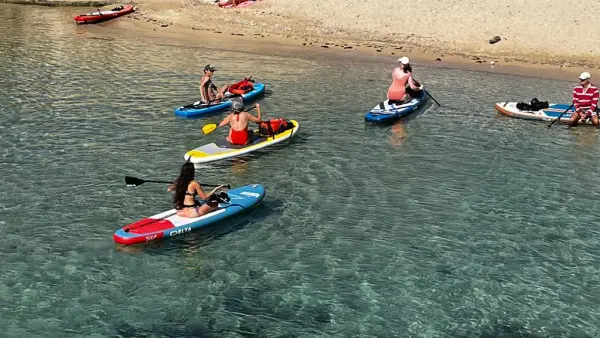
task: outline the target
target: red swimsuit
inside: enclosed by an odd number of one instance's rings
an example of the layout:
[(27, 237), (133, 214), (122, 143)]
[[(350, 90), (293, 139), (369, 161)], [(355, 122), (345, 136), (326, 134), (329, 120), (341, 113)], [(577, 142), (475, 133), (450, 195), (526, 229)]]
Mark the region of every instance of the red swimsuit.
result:
[[(231, 142), (234, 145), (244, 145), (248, 143), (249, 139), (249, 134), (247, 128), (243, 130), (236, 130), (232, 128), (230, 136)], [(239, 122), (239, 114), (235, 114), (237, 115), (237, 119)]]

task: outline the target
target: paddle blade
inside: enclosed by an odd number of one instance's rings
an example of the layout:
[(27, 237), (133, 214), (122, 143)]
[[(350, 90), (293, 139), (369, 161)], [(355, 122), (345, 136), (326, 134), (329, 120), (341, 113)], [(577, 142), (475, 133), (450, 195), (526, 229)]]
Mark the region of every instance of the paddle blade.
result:
[(217, 127), (217, 125), (213, 123), (212, 124), (208, 124), (202, 127), (202, 130), (205, 135), (210, 133), (214, 131)]
[(145, 180), (134, 177), (129, 176), (125, 176), (125, 182), (127, 186), (137, 186), (142, 184), (145, 183)]

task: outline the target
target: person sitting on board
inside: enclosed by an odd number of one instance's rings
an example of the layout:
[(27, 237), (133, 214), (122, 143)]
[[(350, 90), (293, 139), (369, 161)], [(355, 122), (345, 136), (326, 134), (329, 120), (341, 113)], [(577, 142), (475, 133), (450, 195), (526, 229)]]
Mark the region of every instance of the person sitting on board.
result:
[(597, 87), (590, 82), (591, 74), (588, 72), (584, 72), (579, 75), (580, 84), (573, 89), (573, 105), (576, 111), (571, 116), (569, 123), (572, 126), (576, 126), (580, 121), (582, 122), (591, 117), (591, 122), (595, 127), (599, 127), (599, 118), (596, 109), (598, 105), (599, 91)]
[(412, 72), (412, 68), (410, 65), (408, 57), (399, 57), (397, 67), (393, 70), (392, 75), (393, 82), (388, 89), (387, 96), (389, 104), (402, 104), (410, 101), (411, 97), (417, 97), (422, 89), (422, 86), (417, 81), (413, 79)]
[(219, 127), (230, 125), (230, 129), (227, 141), (234, 145), (243, 145), (248, 144), (251, 140), (253, 135), (248, 129), (249, 121), (259, 124), (262, 117), (259, 104), (256, 104), (257, 116), (255, 116), (244, 110), (244, 104), (238, 100), (234, 100), (232, 106), (232, 113), (228, 114), (218, 126)]
[(200, 81), (200, 87), (201, 101), (206, 104), (212, 103), (216, 101), (220, 101), (224, 96), (227, 91), (229, 86), (226, 85), (220, 89), (212, 82), (212, 77), (216, 69), (209, 64), (204, 67), (204, 74)]
[[(179, 177), (175, 181), (168, 189), (169, 192), (174, 191), (173, 200), (175, 208), (178, 216), (190, 218), (199, 217), (215, 210), (218, 206), (218, 199), (216, 197), (215, 192), (224, 187), (223, 185), (218, 186), (207, 194), (203, 191), (201, 186), (195, 179), (195, 169), (193, 163), (189, 162), (183, 164)], [(201, 205), (195, 198), (197, 196), (206, 202)]]

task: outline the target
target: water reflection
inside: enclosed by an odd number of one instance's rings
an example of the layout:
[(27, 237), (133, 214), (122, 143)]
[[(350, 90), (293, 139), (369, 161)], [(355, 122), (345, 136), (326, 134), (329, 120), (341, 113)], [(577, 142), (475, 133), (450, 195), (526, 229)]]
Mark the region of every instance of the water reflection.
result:
[(406, 122), (403, 121), (405, 120), (400, 119), (393, 124), (391, 128), (391, 134), (389, 138), (391, 146), (397, 147), (401, 146), (406, 140), (408, 136), (406, 132)]
[(248, 161), (244, 159), (234, 159), (232, 165), (232, 171), (234, 175), (241, 175), (245, 173), (248, 169)]
[(575, 139), (575, 147), (583, 149), (592, 149), (596, 144), (598, 137), (598, 129), (594, 127), (584, 126), (577, 127), (568, 127), (572, 134)]

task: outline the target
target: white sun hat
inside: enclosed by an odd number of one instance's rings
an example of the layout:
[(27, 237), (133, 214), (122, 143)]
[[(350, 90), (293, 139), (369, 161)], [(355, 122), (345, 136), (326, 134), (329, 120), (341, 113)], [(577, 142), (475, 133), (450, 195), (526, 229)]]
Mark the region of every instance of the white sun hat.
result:
[(398, 62), (404, 65), (409, 64), (409, 58), (407, 57), (402, 57), (398, 59)]
[(586, 80), (591, 78), (591, 74), (588, 72), (582, 72), (579, 77), (580, 80)]

